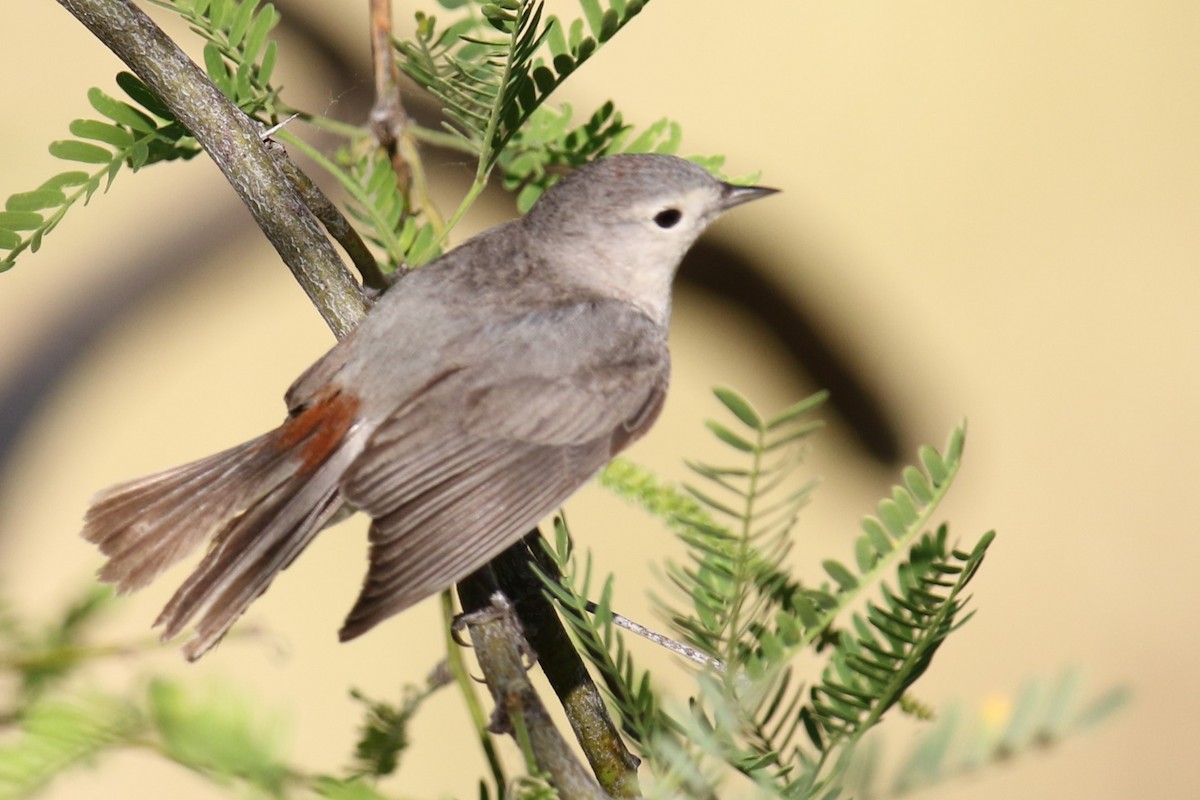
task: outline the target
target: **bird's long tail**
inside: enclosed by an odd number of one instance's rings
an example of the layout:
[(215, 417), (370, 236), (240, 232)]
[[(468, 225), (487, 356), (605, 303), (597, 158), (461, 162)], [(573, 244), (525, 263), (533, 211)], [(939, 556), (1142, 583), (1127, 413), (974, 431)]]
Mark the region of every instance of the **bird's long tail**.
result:
[(155, 624), (163, 626), (163, 640), (175, 636), (198, 614), (200, 618), (192, 638), (183, 651), (193, 661), (215, 645), (255, 598), (266, 590), (274, 576), (291, 562), (343, 505), (338, 480), (360, 448), (361, 433), (353, 425), (355, 406), (344, 395), (335, 394), (293, 414), (281, 427), (265, 435), (205, 459), (110, 488), (96, 497), (86, 515), (83, 535), (109, 557), (99, 576), (125, 593), (140, 589), (207, 539), (212, 541), (206, 556), (165, 607)]

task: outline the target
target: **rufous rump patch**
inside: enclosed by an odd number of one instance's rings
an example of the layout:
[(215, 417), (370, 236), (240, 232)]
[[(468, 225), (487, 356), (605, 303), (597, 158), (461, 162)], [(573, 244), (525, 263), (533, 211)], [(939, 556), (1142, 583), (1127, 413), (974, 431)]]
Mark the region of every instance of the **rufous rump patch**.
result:
[(311, 471), (324, 462), (342, 442), (346, 433), (352, 424), (359, 406), (358, 398), (354, 395), (335, 388), (322, 393), (314, 402), (287, 420), (277, 431), (274, 446), (281, 451), (290, 451), (299, 448), (298, 454), (302, 460), (301, 471)]

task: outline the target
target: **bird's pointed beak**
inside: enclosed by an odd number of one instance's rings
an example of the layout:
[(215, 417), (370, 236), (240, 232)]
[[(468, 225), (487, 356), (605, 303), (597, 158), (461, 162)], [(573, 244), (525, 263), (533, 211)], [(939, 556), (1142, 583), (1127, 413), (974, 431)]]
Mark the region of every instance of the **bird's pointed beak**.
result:
[(727, 210), (736, 206), (777, 193), (778, 189), (762, 186), (742, 186), (727, 183), (723, 184), (721, 208)]

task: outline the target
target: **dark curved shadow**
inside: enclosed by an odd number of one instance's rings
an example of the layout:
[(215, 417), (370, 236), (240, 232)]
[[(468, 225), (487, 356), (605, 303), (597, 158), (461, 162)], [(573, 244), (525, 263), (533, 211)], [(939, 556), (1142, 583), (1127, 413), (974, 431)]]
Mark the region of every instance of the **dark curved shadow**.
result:
[(686, 257), (680, 272), (680, 280), (752, 315), (764, 324), (791, 359), (790, 368), (808, 377), (808, 383), (830, 391), (830, 399), (825, 408), (830, 409), (843, 421), (855, 439), (872, 459), (893, 466), (900, 461), (901, 443), (890, 412), (867, 378), (836, 354), (838, 349), (830, 345), (831, 336), (820, 328), (787, 286), (782, 285), (768, 272), (757, 268), (752, 262), (721, 246), (701, 241)]
[[(207, 208), (193, 216), (193, 226), (182, 234), (172, 233), (170, 239), (141, 238), (133, 251), (115, 252), (108, 257), (135, 266), (122, 268), (119, 281), (97, 285), (75, 295), (71, 302), (56, 310), (53, 317), (42, 321), (36, 345), (28, 349), (0, 387), (0, 481), (10, 466), (10, 459), (27, 425), (43, 408), (47, 399), (93, 345), (134, 309), (166, 293), (188, 274), (202, 265), (216, 248), (227, 245), (233, 237), (252, 228), (249, 217), (231, 193), (229, 202), (216, 209)], [(115, 274), (117, 269), (96, 268), (102, 274)]]

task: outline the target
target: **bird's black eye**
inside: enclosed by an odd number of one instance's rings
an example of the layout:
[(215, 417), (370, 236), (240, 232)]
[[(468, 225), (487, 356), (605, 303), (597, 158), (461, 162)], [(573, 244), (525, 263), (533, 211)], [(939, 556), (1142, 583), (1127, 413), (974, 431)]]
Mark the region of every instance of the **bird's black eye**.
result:
[(674, 227), (682, 218), (682, 212), (674, 208), (667, 208), (657, 213), (654, 218), (654, 221), (660, 228), (667, 229)]

